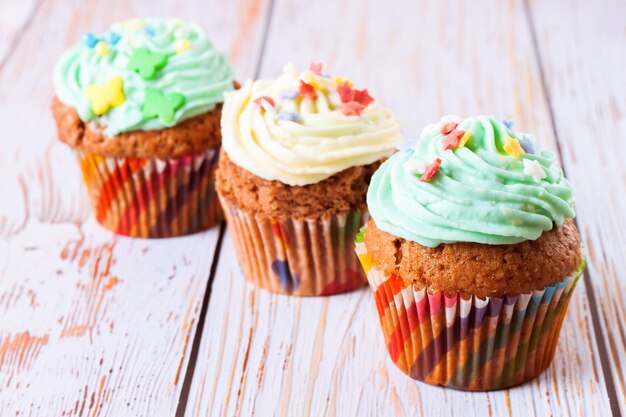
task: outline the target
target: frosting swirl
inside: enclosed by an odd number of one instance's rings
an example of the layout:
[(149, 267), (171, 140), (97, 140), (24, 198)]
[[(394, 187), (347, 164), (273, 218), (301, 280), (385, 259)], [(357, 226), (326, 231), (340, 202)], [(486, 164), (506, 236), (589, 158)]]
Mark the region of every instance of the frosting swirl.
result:
[(290, 64), (286, 67), (283, 75), (274, 80), (248, 81), (241, 89), (226, 94), (222, 117), (222, 145), (235, 164), (266, 180), (277, 180), (288, 185), (297, 186), (316, 183), (350, 167), (369, 164), (391, 155), (395, 147), (401, 140), (398, 121), (395, 115), (370, 97), (366, 90), (354, 90), (348, 81), (321, 74), (320, 64), (300, 74)]
[[(136, 19), (116, 24), (100, 39), (89, 33), (85, 34), (82, 42), (69, 49), (57, 63), (54, 72), (54, 86), (56, 95), (62, 103), (75, 109), (83, 121), (92, 123), (109, 135), (135, 130), (151, 130), (171, 127), (184, 120), (212, 110), (223, 101), (223, 93), (233, 89), (233, 71), (227, 62), (225, 55), (216, 51), (200, 27), (177, 19), (164, 20), (156, 19)], [(150, 109), (146, 112), (147, 96), (151, 92)], [(108, 99), (115, 93), (114, 88), (120, 88), (115, 99)]]
[(478, 116), (462, 120), (452, 117), (444, 118), (440, 123), (427, 126), (422, 133), (421, 139), (415, 146), (398, 153), (385, 162), (373, 176), (367, 196), (368, 208), (379, 229), (429, 247), (434, 247), (442, 243), (469, 242), (488, 244), (510, 244), (537, 239), (543, 232), (552, 228), (554, 223), (561, 227), (565, 219), (575, 216), (573, 190), (557, 164), (553, 155), (545, 151), (535, 152), (534, 136), (511, 131), (503, 122), (494, 117)]

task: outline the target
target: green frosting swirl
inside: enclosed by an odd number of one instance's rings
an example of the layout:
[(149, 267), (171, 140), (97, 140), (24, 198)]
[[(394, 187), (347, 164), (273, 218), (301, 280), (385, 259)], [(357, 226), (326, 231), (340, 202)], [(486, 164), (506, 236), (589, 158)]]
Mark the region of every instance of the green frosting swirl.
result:
[[(552, 228), (554, 223), (560, 227), (566, 218), (574, 217), (574, 199), (572, 187), (556, 163), (553, 155), (545, 151), (534, 152), (534, 136), (510, 131), (505, 124), (495, 117), (479, 116), (460, 120), (448, 119), (424, 129), (420, 140), (413, 148), (397, 153), (385, 162), (373, 176), (367, 197), (369, 211), (379, 228), (396, 236), (431, 247), (444, 243), (461, 242), (475, 242), (485, 244), (510, 244), (537, 239), (543, 232)], [(465, 145), (444, 151), (442, 126), (451, 121), (458, 122), (457, 130), (469, 131), (471, 135)], [(431, 163), (437, 158), (441, 159), (440, 171), (428, 181), (420, 181), (421, 175), (414, 167)], [(517, 158), (511, 155), (505, 146), (513, 137), (526, 152)]]
[[(86, 122), (90, 121), (109, 135), (135, 130), (151, 130), (171, 127), (184, 120), (212, 110), (223, 101), (223, 93), (233, 89), (233, 71), (227, 62), (225, 55), (216, 51), (199, 27), (177, 19), (166, 20), (146, 19), (121, 22), (111, 27), (111, 31), (120, 38), (116, 43), (111, 42), (107, 45), (108, 53), (104, 55), (98, 53), (98, 49), (83, 42), (68, 50), (57, 63), (54, 72), (54, 86), (56, 95), (61, 102), (76, 109), (81, 119)], [(104, 85), (117, 75), (123, 80), (124, 102), (99, 116), (95, 114), (86, 92), (88, 85)], [(176, 106), (174, 117), (160, 118), (142, 113), (146, 89), (155, 89), (166, 95), (176, 93), (184, 95), (184, 104)], [(153, 79), (144, 79), (140, 74), (128, 68), (133, 52), (140, 48), (146, 48), (152, 52), (167, 54), (167, 61)]]

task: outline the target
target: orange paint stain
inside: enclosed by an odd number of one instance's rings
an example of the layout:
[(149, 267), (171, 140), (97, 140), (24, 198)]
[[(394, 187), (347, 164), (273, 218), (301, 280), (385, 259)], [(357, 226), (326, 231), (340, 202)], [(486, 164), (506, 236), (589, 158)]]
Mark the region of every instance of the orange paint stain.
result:
[(17, 372), (28, 368), (30, 364), (38, 355), (42, 347), (48, 343), (48, 335), (38, 336), (33, 336), (27, 331), (15, 334), (12, 338), (10, 335), (3, 339), (0, 339), (0, 371), (7, 373)]
[(92, 332), (103, 318), (107, 302), (111, 300), (107, 295), (119, 282), (118, 278), (110, 275), (110, 269), (113, 259), (113, 251), (114, 243), (107, 243), (93, 249), (84, 249), (77, 261), (80, 268), (87, 266), (92, 270), (88, 282), (78, 282), (77, 298), (72, 304), (73, 308), (66, 317), (60, 337), (79, 337)]

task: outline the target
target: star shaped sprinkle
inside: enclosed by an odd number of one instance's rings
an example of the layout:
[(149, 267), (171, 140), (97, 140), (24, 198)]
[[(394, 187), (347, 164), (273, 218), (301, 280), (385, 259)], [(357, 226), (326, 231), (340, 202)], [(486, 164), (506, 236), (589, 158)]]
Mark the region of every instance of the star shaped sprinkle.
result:
[(342, 113), (345, 115), (360, 115), (362, 110), (367, 107), (370, 103), (374, 101), (373, 97), (370, 96), (367, 89), (361, 90), (354, 89), (346, 82), (345, 82), (337, 86), (337, 91), (342, 102)]
[(538, 161), (525, 158), (523, 160), (524, 168), (523, 172), (528, 176), (533, 178), (536, 182), (540, 182), (543, 178), (547, 177), (545, 172)]
[(321, 75), (322, 68), (322, 64), (320, 63), (311, 63), (309, 67), (309, 70), (317, 75)]
[(425, 173), (429, 165), (425, 162), (417, 159), (408, 159), (403, 165), (405, 172), (410, 175), (420, 174), (421, 175)]
[(509, 119), (502, 119), (502, 123), (509, 129), (511, 128), (513, 124), (513, 120)]
[(308, 84), (301, 80), (300, 79), (299, 90), (299, 94), (306, 98), (313, 100), (317, 99), (317, 93), (312, 85)]
[(349, 87), (353, 87), (354, 85), (351, 81), (346, 78), (337, 76), (336, 75), (333, 79), (336, 85), (339, 86), (343, 84), (348, 84)]
[(87, 32), (82, 35), (81, 40), (84, 45), (90, 48), (94, 48), (98, 42), (99, 40), (94, 34), (90, 32)]
[(301, 117), (297, 114), (292, 112), (280, 112), (277, 116), (278, 119), (281, 120), (291, 121), (296, 123), (301, 121)]
[(120, 39), (120, 35), (113, 31), (107, 31), (104, 35), (102, 39), (103, 40), (108, 44), (111, 46), (115, 46), (118, 42)]
[(95, 46), (95, 50), (98, 56), (102, 57), (107, 55), (110, 52), (109, 47), (107, 43), (103, 41), (99, 41)]
[(533, 142), (529, 136), (527, 135), (522, 135), (522, 136), (519, 140), (521, 146), (525, 153), (530, 154), (535, 154), (536, 150)]
[(265, 96), (261, 96), (254, 100), (253, 101), (263, 109), (265, 109), (263, 102), (269, 103), (268, 104), (272, 107), (276, 106), (274, 101), (271, 97)]
[[(92, 49), (96, 48), (96, 52), (101, 56), (102, 56), (98, 50), (99, 46), (102, 52), (102, 47), (115, 46), (121, 37), (118, 34), (112, 31), (107, 31), (102, 38), (96, 37), (93, 33), (89, 32), (84, 33), (81, 38), (82, 43), (89, 48)], [(108, 54), (108, 47), (106, 50)]]
[(191, 45), (188, 39), (186, 38), (181, 38), (176, 41), (174, 45), (176, 53), (181, 53), (186, 51), (190, 49)]
[(425, 182), (429, 182), (439, 171), (440, 166), (442, 161), (440, 158), (436, 158), (426, 169), (424, 173), (420, 178), (420, 181)]
[(517, 159), (525, 153), (518, 140), (509, 136), (507, 136), (503, 147), (506, 152), (514, 158)]
[(163, 53), (150, 51), (149, 48), (141, 47), (134, 50), (133, 51), (128, 64), (128, 69), (137, 73), (143, 78), (149, 80), (154, 79), (158, 71), (166, 65), (169, 57)]
[(158, 117), (162, 121), (166, 123), (170, 123), (174, 121), (174, 117), (177, 110), (181, 108), (185, 103), (185, 99), (184, 95), (177, 93), (164, 94), (160, 90), (153, 88), (145, 88), (144, 102), (141, 108), (143, 117), (149, 119)]
[(122, 104), (125, 100), (123, 89), (123, 79), (119, 76), (115, 76), (102, 85), (98, 85), (94, 84), (90, 85), (85, 88), (85, 93), (91, 105), (92, 111), (99, 116), (104, 114), (109, 111), (109, 110)]
[(458, 123), (454, 122), (450, 122), (445, 124), (441, 127), (440, 132), (445, 135), (446, 135), (450, 133), (455, 130), (458, 125)]
[(461, 130), (454, 130), (445, 136), (442, 142), (443, 148), (444, 151), (452, 149), (458, 147), (461, 139), (465, 132)]
[(342, 103), (341, 108), (343, 114), (348, 116), (353, 115), (360, 116), (362, 110), (366, 107), (362, 104), (354, 101), (349, 101), (351, 102)]

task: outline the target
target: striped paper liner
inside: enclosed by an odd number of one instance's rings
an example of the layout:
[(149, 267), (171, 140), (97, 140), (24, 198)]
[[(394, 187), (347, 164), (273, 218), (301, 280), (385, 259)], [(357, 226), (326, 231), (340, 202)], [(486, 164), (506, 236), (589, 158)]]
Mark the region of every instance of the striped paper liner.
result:
[(584, 268), (584, 261), (573, 275), (540, 290), (514, 296), (478, 298), (474, 296), (464, 297), (459, 294), (451, 297), (442, 293), (416, 289), (396, 275), (387, 276), (373, 264), (363, 242), (356, 243), (356, 251), (366, 273), (375, 301), (386, 346), (393, 362), (405, 373), (415, 379), (431, 384), (465, 390), (480, 391), (502, 389), (523, 383), (538, 376), (550, 363), (554, 354), (560, 330), (572, 292)]
[(142, 238), (159, 238), (179, 236), (204, 230), (216, 224), (221, 218), (221, 211), (214, 187), (214, 173), (219, 155), (219, 145), (197, 155), (165, 160), (134, 158), (113, 158), (87, 152), (77, 151), (81, 169), (96, 219), (106, 228), (120, 235)]
[(254, 215), (238, 209), (229, 201), (220, 196), (225, 216), (243, 272), (249, 282), (258, 287), (277, 293), (300, 296), (319, 296), (343, 293), (365, 285), (367, 282), (354, 250), (354, 240), (357, 232), (365, 223), (369, 217), (367, 213), (351, 212), (323, 219), (303, 220), (275, 220), (259, 215)]

